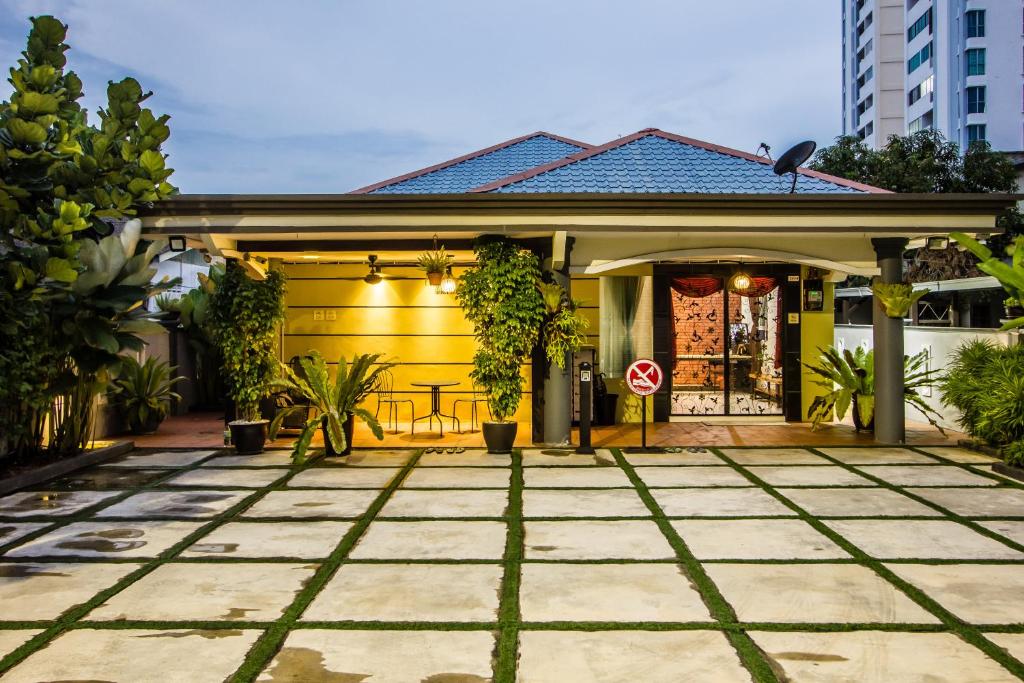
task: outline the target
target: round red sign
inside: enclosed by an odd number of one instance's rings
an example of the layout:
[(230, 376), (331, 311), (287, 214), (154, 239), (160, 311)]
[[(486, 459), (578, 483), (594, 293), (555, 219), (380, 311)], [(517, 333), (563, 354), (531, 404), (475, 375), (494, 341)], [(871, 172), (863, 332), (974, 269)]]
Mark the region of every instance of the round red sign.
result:
[(661, 386), (663, 379), (663, 372), (659, 365), (648, 359), (639, 359), (629, 366), (625, 374), (626, 383), (631, 392), (639, 396), (646, 396), (654, 394)]

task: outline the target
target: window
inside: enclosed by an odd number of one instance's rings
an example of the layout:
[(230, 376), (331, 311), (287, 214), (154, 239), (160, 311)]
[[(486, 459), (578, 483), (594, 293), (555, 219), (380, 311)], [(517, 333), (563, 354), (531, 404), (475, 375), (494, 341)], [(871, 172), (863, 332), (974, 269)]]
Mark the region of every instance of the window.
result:
[(930, 42), (908, 60), (908, 74), (914, 71), (923, 64), (927, 62), (931, 58), (932, 48), (932, 43)]
[(869, 66), (861, 76), (856, 80), (856, 99), (860, 98), (861, 91), (865, 86), (873, 77), (873, 66)]
[(924, 130), (931, 129), (933, 126), (933, 110), (929, 110), (924, 114), (911, 122), (908, 126), (908, 133), (912, 134)]
[(985, 10), (971, 10), (966, 12), (965, 16), (966, 20), (966, 38), (985, 37)]
[(868, 95), (868, 97), (858, 105), (857, 110), (857, 117), (858, 123), (861, 116), (873, 106), (873, 95)]
[(986, 141), (986, 124), (971, 124), (966, 127), (967, 133), (967, 139), (968, 145), (978, 142), (982, 142)]
[(931, 100), (931, 95), (934, 88), (934, 75), (930, 75), (930, 76), (913, 88), (908, 93), (908, 106), (912, 105), (920, 99), (927, 96)]
[(932, 10), (930, 7), (926, 12), (919, 17), (909, 28), (907, 32), (907, 43), (911, 42), (915, 37), (926, 30), (930, 33), (931, 31), (932, 19)]
[(864, 140), (867, 137), (873, 134), (873, 120), (864, 127), (857, 132), (858, 137), (860, 140)]
[(985, 48), (973, 48), (965, 51), (965, 55), (967, 67), (967, 76), (984, 75), (986, 71), (985, 64)]
[(967, 102), (967, 114), (978, 114), (985, 113), (986, 105), (986, 86), (974, 86), (966, 88)]

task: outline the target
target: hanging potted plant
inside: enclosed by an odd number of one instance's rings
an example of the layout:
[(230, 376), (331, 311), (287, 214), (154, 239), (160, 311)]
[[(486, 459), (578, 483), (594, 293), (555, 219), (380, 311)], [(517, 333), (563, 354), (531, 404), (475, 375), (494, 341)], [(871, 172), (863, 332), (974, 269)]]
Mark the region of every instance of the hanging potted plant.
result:
[(474, 248), (477, 265), (468, 269), (461, 275), (456, 296), (467, 318), (473, 325), (478, 346), (473, 360), (474, 368), (470, 375), (483, 389), (494, 421), (485, 421), (481, 427), (489, 453), (510, 453), (515, 440), (517, 423), (510, 419), (518, 409), (523, 391), (521, 367), (529, 358), (537, 339), (540, 326), (544, 319), (544, 303), (536, 285), (540, 278), (540, 268), (537, 256), (505, 239), (492, 237), (479, 240)]
[(356, 415), (365, 422), (378, 440), (383, 440), (383, 432), (374, 415), (359, 405), (376, 389), (381, 373), (395, 366), (394, 362), (379, 362), (382, 354), (355, 355), (349, 363), (343, 356), (339, 360), (335, 378), (331, 382), (326, 362), (317, 350), (297, 360), (302, 372), (297, 372), (289, 365), (280, 365), (283, 378), (273, 381), (273, 385), (303, 397), (308, 404), (287, 407), (278, 412), (270, 427), (270, 438), (274, 439), (284, 420), (295, 413), (308, 414), (311, 408), (317, 412), (306, 419), (293, 449), (293, 460), (298, 463), (304, 462), (313, 436), (319, 427), (323, 432), (326, 456), (345, 456), (351, 451), (354, 420)]
[(449, 266), (450, 257), (443, 246), (420, 254), (418, 258), (419, 268), (425, 272), (428, 280), (429, 284), (436, 287), (440, 285)]
[(921, 298), (930, 292), (926, 289), (914, 290), (913, 285), (909, 283), (883, 283), (876, 278), (871, 287), (873, 294), (888, 318), (906, 318), (912, 306)]
[(123, 360), (118, 378), (114, 382), (114, 390), (116, 403), (131, 433), (137, 435), (149, 434), (155, 432), (169, 412), (170, 400), (175, 399), (180, 400), (181, 396), (172, 390), (175, 383), (185, 380), (183, 377), (171, 377), (174, 367), (151, 356), (141, 364), (133, 357), (129, 356)]
[(587, 338), (585, 330), (589, 328), (589, 320), (580, 313), (581, 302), (570, 298), (564, 288), (558, 283), (541, 283), (537, 285), (542, 298), (547, 319), (543, 326), (543, 334), (546, 357), (561, 370), (565, 370), (566, 360), (586, 343)]
[(269, 394), (279, 364), (276, 351), (277, 328), (284, 318), (285, 275), (275, 268), (269, 269), (264, 280), (256, 280), (249, 277), (238, 263), (232, 260), (228, 264), (221, 282), (213, 293), (210, 304), (210, 316), (221, 360), (222, 375), (235, 408), (235, 420), (229, 423), (233, 443), (238, 454), (256, 454), (263, 451), (267, 433), (268, 420), (260, 418), (260, 401)]

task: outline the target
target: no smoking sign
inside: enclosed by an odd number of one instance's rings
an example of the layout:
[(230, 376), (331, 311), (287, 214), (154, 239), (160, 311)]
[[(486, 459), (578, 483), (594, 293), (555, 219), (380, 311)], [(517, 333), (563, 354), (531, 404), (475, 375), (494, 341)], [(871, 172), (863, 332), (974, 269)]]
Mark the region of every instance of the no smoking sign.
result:
[(628, 368), (625, 374), (626, 383), (631, 392), (639, 396), (648, 396), (654, 394), (661, 387), (663, 380), (663, 372), (659, 365), (650, 359), (639, 359), (632, 363)]

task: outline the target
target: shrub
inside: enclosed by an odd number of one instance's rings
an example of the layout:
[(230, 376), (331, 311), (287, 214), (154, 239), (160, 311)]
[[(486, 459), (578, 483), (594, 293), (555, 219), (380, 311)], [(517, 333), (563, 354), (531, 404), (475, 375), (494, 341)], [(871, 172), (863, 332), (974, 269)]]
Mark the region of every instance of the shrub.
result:
[(974, 340), (962, 344), (955, 353), (954, 358), (940, 384), (943, 394), (942, 403), (955, 408), (961, 413), (958, 424), (971, 436), (997, 446), (1024, 439), (1024, 346), (1002, 347), (988, 341)]
[(1019, 440), (1012, 443), (1003, 449), (1003, 458), (1007, 464), (1018, 467), (1024, 467), (1024, 440)]

